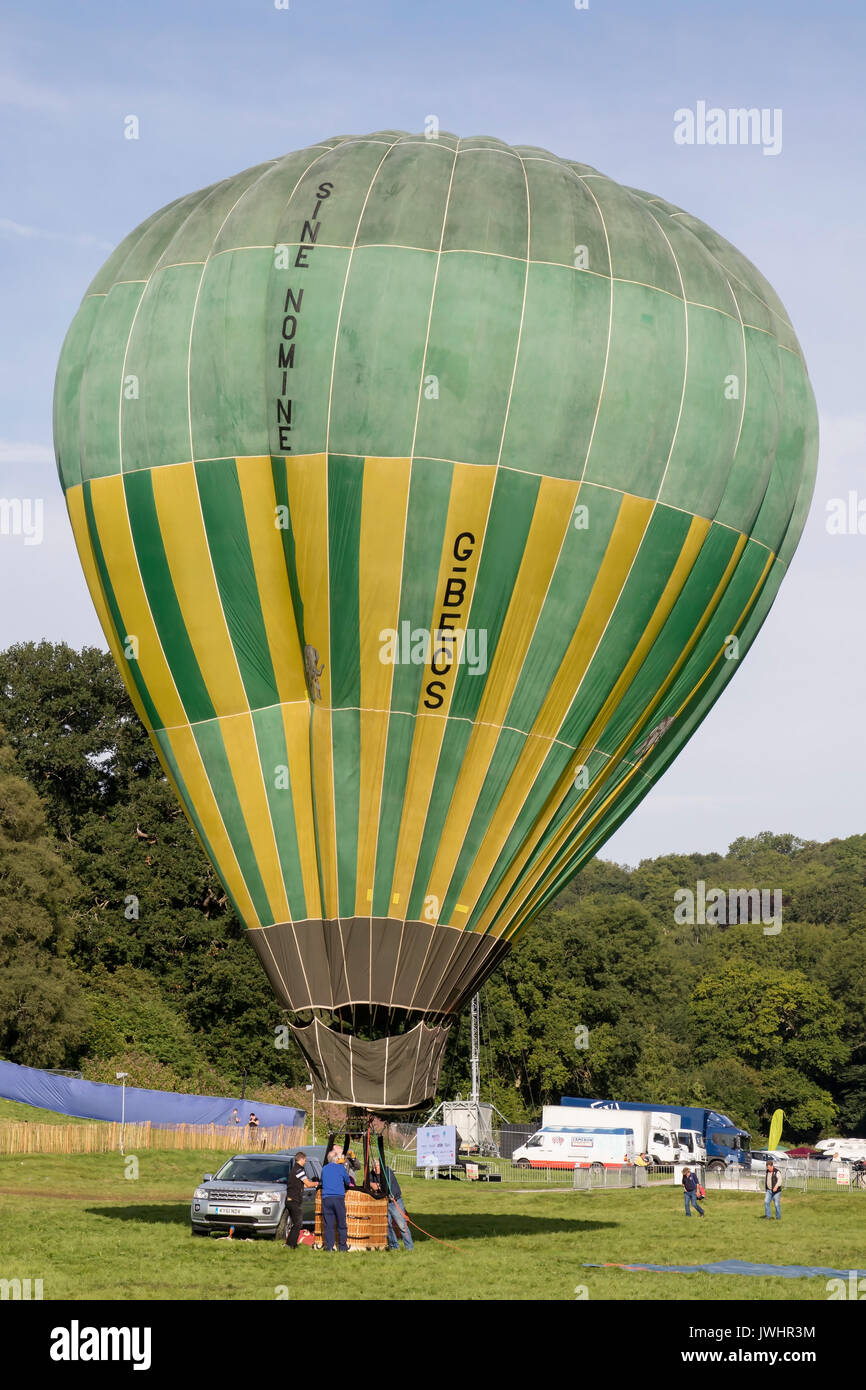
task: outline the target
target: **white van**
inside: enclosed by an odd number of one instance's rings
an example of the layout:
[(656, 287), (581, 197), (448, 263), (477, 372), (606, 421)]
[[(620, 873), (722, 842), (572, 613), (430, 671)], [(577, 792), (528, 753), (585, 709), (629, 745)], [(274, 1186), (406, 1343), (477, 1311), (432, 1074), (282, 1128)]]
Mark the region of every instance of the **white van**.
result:
[(601, 1128), (555, 1125), (542, 1128), (512, 1154), (512, 1161), (516, 1166), (524, 1168), (590, 1168), (598, 1171), (605, 1168), (622, 1168), (635, 1162), (634, 1132), (629, 1128)]

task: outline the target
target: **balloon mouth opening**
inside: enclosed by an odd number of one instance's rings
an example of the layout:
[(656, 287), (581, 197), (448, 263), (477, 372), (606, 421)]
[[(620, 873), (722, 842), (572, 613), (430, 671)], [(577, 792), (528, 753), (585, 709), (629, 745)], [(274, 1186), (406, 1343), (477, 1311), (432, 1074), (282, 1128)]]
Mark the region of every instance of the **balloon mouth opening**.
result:
[(328, 1009), (320, 1007), (295, 1011), (294, 1024), (300, 1028), (307, 1028), (314, 1022), (341, 1035), (350, 1034), (359, 1041), (373, 1042), (404, 1035), (423, 1022), (430, 1029), (450, 1025), (454, 1016), (448, 1011), (410, 1009), (383, 1005), (351, 1002), (341, 1006)]
[(370, 1019), (364, 1027), (364, 1035), (330, 1027), (315, 1014), (309, 1022), (290, 1024), (291, 1030), (305, 1058), (318, 1100), (337, 1102), (379, 1111), (412, 1110), (424, 1105), (435, 1096), (450, 1028), (450, 1021), (427, 1021), (408, 1011), (391, 1010), (393, 1031), (386, 1031), (386, 1023), (377, 1028)]

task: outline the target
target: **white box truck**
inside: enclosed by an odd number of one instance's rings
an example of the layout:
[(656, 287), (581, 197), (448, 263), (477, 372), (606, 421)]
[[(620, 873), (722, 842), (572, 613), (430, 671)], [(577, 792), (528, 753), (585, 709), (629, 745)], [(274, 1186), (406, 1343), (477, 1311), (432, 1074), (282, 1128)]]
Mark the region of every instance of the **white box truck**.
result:
[(563, 1096), (560, 1103), (563, 1108), (573, 1108), (594, 1114), (612, 1110), (619, 1118), (619, 1123), (628, 1124), (636, 1113), (666, 1115), (676, 1129), (683, 1162), (700, 1163), (706, 1161), (708, 1171), (721, 1170), (732, 1164), (743, 1165), (747, 1170), (750, 1166), (749, 1133), (738, 1127), (725, 1115), (707, 1108), (661, 1104), (657, 1105)]
[(619, 1109), (605, 1102), (577, 1104), (552, 1107), (566, 1116), (579, 1108), (586, 1115), (588, 1123), (599, 1126), (628, 1124), (633, 1127), (638, 1153), (646, 1153), (651, 1163), (669, 1165), (682, 1162), (693, 1165), (703, 1165), (707, 1160), (706, 1144), (700, 1131), (683, 1127), (681, 1116), (675, 1112), (631, 1104)]
[[(646, 1153), (652, 1163), (670, 1165), (681, 1162), (699, 1164), (706, 1161), (706, 1151), (701, 1136), (693, 1131), (679, 1129), (679, 1116), (669, 1112), (646, 1109), (629, 1111), (588, 1108), (581, 1114), (586, 1125), (596, 1130), (622, 1131), (625, 1127), (632, 1131), (636, 1154)], [(542, 1130), (559, 1126), (568, 1129), (582, 1122), (576, 1118), (577, 1107), (567, 1106), (549, 1106), (543, 1108)]]
[(588, 1168), (598, 1171), (604, 1168), (621, 1168), (633, 1164), (637, 1153), (633, 1129), (629, 1122), (618, 1127), (605, 1126), (596, 1128), (592, 1122), (595, 1117), (590, 1117), (587, 1125), (581, 1125), (572, 1111), (565, 1124), (557, 1118), (560, 1107), (543, 1107), (542, 1128), (514, 1152), (511, 1159), (515, 1166), (525, 1168)]

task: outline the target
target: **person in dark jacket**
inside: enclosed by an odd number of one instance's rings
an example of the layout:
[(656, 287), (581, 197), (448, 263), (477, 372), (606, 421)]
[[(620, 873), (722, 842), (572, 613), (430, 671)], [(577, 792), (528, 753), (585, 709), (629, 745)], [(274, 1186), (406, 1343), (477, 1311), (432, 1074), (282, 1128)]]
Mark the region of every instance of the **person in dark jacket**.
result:
[(321, 1182), (324, 1247), (326, 1251), (334, 1251), (335, 1226), (338, 1239), (338, 1247), (341, 1252), (348, 1252), (345, 1191), (354, 1184), (345, 1166), (341, 1148), (334, 1146), (323, 1169)]
[(303, 1194), (306, 1189), (317, 1185), (305, 1176), (306, 1155), (304, 1152), (298, 1152), (295, 1156), (294, 1162), (287, 1179), (287, 1209), (288, 1221), (285, 1240), (286, 1246), (293, 1249), (297, 1248), (298, 1240), (302, 1227), (303, 1205)]
[(766, 1164), (765, 1181), (765, 1206), (764, 1219), (772, 1219), (771, 1211), (774, 1204), (776, 1219), (781, 1220), (780, 1199), (782, 1185), (780, 1172), (771, 1159)]
[(684, 1167), (682, 1177), (682, 1184), (684, 1191), (685, 1211), (686, 1217), (690, 1216), (690, 1205), (693, 1204), (699, 1215), (703, 1217), (705, 1214), (698, 1201), (698, 1178), (689, 1167)]
[(370, 1186), (374, 1193), (388, 1193), (388, 1249), (399, 1249), (399, 1239), (402, 1238), (406, 1251), (412, 1251), (414, 1246), (400, 1186), (394, 1171), (388, 1167), (382, 1168), (378, 1159), (374, 1158), (371, 1165)]

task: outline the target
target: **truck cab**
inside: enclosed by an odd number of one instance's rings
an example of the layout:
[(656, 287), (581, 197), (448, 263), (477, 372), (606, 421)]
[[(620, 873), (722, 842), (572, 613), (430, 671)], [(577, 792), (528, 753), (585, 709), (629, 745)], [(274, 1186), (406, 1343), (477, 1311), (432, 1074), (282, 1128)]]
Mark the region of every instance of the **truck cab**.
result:
[(681, 1162), (681, 1148), (677, 1133), (665, 1127), (653, 1126), (649, 1130), (646, 1152), (653, 1163), (659, 1165), (672, 1165)]
[(708, 1168), (712, 1170), (735, 1165), (751, 1169), (750, 1135), (728, 1121), (724, 1127), (708, 1127), (706, 1143)]
[(735, 1125), (733, 1121), (724, 1114), (700, 1107), (686, 1107), (679, 1110), (683, 1123), (701, 1132), (703, 1136), (706, 1150), (706, 1163), (709, 1171), (719, 1171), (738, 1164), (748, 1170), (751, 1166), (750, 1139), (749, 1133)]
[(704, 1165), (707, 1160), (707, 1149), (702, 1135), (699, 1131), (688, 1129), (679, 1129), (676, 1136), (680, 1151), (680, 1161), (694, 1165)]

